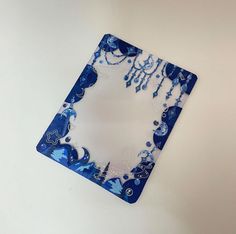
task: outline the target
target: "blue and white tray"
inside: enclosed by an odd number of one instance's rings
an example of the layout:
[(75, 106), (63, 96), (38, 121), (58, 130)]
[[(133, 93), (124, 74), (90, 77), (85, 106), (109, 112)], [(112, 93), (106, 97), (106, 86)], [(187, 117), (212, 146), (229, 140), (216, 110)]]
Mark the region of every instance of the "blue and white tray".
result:
[(49, 126), (37, 146), (39, 152), (92, 181), (122, 199), (130, 203), (136, 202), (140, 195), (170, 134), (186, 100), (194, 87), (197, 77), (193, 74), (152, 54), (146, 52), (110, 34), (105, 34), (91, 58)]

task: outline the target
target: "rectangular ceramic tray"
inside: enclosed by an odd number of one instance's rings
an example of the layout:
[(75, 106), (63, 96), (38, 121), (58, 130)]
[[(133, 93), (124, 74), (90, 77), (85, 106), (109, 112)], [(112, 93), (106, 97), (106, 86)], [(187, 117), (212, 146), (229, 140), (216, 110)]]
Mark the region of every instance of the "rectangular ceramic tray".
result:
[(92, 181), (122, 199), (130, 203), (136, 202), (139, 197), (152, 170), (167, 140), (187, 98), (191, 92), (197, 79), (196, 75), (162, 59), (152, 54), (146, 52), (110, 34), (105, 34), (101, 41), (56, 115), (37, 146), (39, 152)]

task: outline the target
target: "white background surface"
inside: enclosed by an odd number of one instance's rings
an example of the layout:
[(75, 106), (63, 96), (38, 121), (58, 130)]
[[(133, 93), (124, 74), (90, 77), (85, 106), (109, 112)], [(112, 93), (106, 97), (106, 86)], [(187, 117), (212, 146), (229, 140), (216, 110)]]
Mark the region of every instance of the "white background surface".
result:
[[(112, 0), (94, 1), (50, 0), (34, 1), (0, 0), (0, 82), (1, 106), (0, 110), (1, 126), (0, 201), (0, 234), (60, 234), (64, 233), (99, 234), (155, 234), (233, 234), (236, 229), (236, 190), (235, 186), (236, 176), (235, 118), (236, 120), (235, 94), (236, 80), (235, 76), (236, 26), (235, 1), (183, 1), (122, 1)], [(131, 206), (80, 176), (37, 153), (34, 148), (97, 45), (103, 34), (108, 32), (112, 33), (148, 51), (152, 52), (197, 74), (199, 79), (162, 153), (159, 163), (154, 170), (139, 201)]]

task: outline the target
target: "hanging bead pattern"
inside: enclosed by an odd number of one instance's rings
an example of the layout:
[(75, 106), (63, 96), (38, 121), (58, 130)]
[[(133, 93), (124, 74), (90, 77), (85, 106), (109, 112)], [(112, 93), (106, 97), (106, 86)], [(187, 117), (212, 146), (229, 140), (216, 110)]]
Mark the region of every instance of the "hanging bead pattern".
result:
[(178, 85), (181, 78), (182, 75), (183, 77), (183, 69), (181, 69), (177, 76), (177, 77), (172, 80), (172, 85), (170, 89), (167, 93), (166, 96), (166, 100), (170, 98), (172, 95), (173, 89)]
[(153, 91), (153, 98), (157, 97), (158, 95), (158, 93), (160, 89), (161, 88), (163, 83), (165, 79), (171, 76), (174, 72), (176, 68), (176, 66), (174, 65), (172, 70), (170, 74), (168, 75), (167, 76), (166, 69), (166, 68), (168, 64), (168, 62), (166, 62), (163, 67), (161, 71), (162, 78), (159, 84), (158, 84), (156, 89), (154, 93)]
[(179, 96), (176, 100), (175, 106), (176, 106), (180, 105), (178, 104), (181, 103), (181, 99), (183, 95), (187, 90), (188, 88), (188, 84), (192, 78), (192, 74), (190, 73), (187, 77), (186, 81), (181, 87), (181, 92)]
[(144, 90), (146, 89), (151, 78), (154, 73), (155, 73), (162, 62), (162, 60), (158, 58), (156, 61), (156, 66), (154, 70), (150, 73), (146, 72), (149, 70), (154, 66), (154, 61), (152, 57), (152, 55), (149, 55), (147, 59), (143, 61), (143, 64), (142, 64), (138, 62), (138, 67), (136, 66), (136, 62), (139, 55), (137, 55), (133, 61), (133, 63), (130, 69), (126, 75), (125, 75), (124, 79), (126, 82), (126, 87), (127, 87), (131, 86), (132, 82), (133, 81), (138, 84), (135, 88), (136, 92), (139, 92), (141, 89)]

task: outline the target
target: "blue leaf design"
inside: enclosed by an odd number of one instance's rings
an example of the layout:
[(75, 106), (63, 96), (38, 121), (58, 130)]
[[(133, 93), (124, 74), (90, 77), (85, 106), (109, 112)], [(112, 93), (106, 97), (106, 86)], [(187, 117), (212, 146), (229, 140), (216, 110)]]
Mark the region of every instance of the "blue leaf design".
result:
[(121, 194), (122, 190), (122, 186), (120, 181), (118, 178), (113, 181), (111, 180), (107, 182), (111, 185), (111, 188), (109, 190), (114, 193), (117, 194)]

